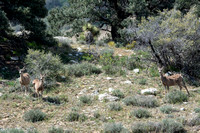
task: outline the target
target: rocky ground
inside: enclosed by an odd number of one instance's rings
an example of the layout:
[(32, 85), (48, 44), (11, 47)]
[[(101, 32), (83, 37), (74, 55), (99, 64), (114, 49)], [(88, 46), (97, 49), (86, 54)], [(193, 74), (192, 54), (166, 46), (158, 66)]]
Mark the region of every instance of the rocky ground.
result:
[[(160, 77), (151, 77), (147, 69), (142, 69), (144, 70), (129, 71), (127, 75), (123, 76), (109, 76), (103, 73), (99, 74), (100, 75), (85, 76), (78, 78), (72, 77), (69, 83), (62, 82), (60, 85), (49, 92), (44, 93), (44, 98), (48, 97), (67, 97), (69, 101), (58, 104), (53, 104), (41, 99), (34, 98), (31, 91), (28, 96), (25, 96), (23, 92), (8, 92), (13, 86), (10, 81), (2, 81), (0, 85), (0, 128), (20, 128), (26, 130), (29, 128), (36, 128), (40, 132), (46, 133), (52, 126), (61, 127), (64, 129), (71, 129), (76, 132), (84, 133), (88, 132), (99, 133), (103, 130), (105, 124), (112, 122), (119, 122), (130, 131), (132, 124), (139, 122), (144, 122), (151, 121), (155, 122), (160, 121), (166, 118), (170, 118), (175, 119), (180, 118), (184, 118), (185, 121), (189, 121), (195, 114), (194, 109), (199, 107), (200, 92), (198, 87), (191, 86), (187, 84), (188, 88), (191, 93), (188, 101), (183, 103), (171, 104), (165, 102), (165, 97), (164, 88), (161, 83)], [(159, 107), (149, 108), (145, 108), (151, 113), (152, 117), (140, 119), (129, 115), (133, 111), (141, 107), (135, 106), (126, 106), (122, 100), (112, 95), (113, 90), (119, 89), (123, 93), (125, 97), (138, 95), (142, 95), (141, 91), (150, 88), (156, 88), (154, 89), (156, 95), (151, 96), (156, 98), (159, 104)], [(23, 118), (24, 113), (34, 108), (39, 109), (47, 114), (47, 119), (43, 121), (34, 123), (25, 121)], [(76, 109), (81, 114), (85, 114), (88, 118), (82, 122), (80, 121), (70, 122), (66, 119), (72, 109)], [(160, 111), (160, 107), (165, 105), (170, 105), (177, 109), (177, 111), (170, 114), (165, 114)], [(115, 48), (115, 55), (125, 56), (133, 54), (133, 51), (117, 48)], [(88, 105), (81, 104), (79, 98), (85, 95), (92, 97), (92, 103)], [(122, 106), (122, 110), (118, 111), (111, 111), (109, 108), (109, 103), (116, 102)], [(184, 127), (189, 132), (198, 132), (200, 128), (199, 126), (188, 126), (187, 123)], [(73, 48), (86, 49), (86, 46), (74, 45)], [(94, 118), (94, 112), (99, 112), (101, 118)], [(180, 89), (175, 86), (170, 88), (170, 92), (174, 89)], [(145, 84), (140, 82), (145, 78)], [(185, 94), (187, 92), (183, 90)]]

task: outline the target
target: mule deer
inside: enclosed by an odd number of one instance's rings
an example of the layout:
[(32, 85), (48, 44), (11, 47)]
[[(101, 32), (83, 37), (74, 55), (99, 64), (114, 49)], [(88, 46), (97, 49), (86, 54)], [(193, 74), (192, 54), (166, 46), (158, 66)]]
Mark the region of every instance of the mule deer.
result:
[(41, 75), (40, 73), (40, 79), (34, 79), (32, 83), (33, 85), (33, 87), (35, 91), (36, 92), (38, 97), (39, 97), (39, 93), (41, 93), (41, 97), (44, 89), (44, 79), (45, 75)]
[(166, 92), (166, 87), (169, 92), (169, 86), (173, 86), (177, 85), (181, 88), (179, 89), (182, 90), (182, 86), (185, 88), (189, 96), (190, 94), (186, 86), (182, 76), (181, 74), (176, 74), (169, 76), (164, 75), (162, 72), (163, 66), (162, 68), (158, 68), (161, 78), (161, 80), (165, 88), (165, 94)]
[(30, 77), (28, 73), (22, 73), (25, 71), (25, 67), (21, 68), (23, 69), (19, 69), (20, 78), (19, 81), (21, 85), (21, 91), (24, 85), (25, 87), (25, 96), (26, 94), (27, 89), (28, 91), (28, 87), (30, 83)]

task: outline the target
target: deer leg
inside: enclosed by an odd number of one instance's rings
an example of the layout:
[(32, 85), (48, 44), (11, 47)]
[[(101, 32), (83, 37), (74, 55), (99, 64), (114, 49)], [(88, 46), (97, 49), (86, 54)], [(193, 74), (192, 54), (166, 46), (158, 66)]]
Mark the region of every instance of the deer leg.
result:
[(165, 90), (165, 96), (167, 93), (167, 88), (164, 84)]
[(169, 86), (167, 86), (167, 90), (169, 93)]
[(188, 94), (189, 96), (190, 94), (186, 86), (184, 81), (182, 80), (183, 85), (186, 90)]

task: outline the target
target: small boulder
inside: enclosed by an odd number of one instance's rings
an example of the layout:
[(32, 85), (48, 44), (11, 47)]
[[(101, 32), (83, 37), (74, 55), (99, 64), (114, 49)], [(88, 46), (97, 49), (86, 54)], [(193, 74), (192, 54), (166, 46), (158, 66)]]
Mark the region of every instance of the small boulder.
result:
[(159, 91), (155, 88), (150, 88), (142, 90), (141, 89), (141, 94), (146, 95), (156, 95), (158, 92)]
[(113, 88), (109, 88), (108, 90), (110, 93), (115, 90)]
[(115, 96), (110, 95), (106, 93), (102, 94), (99, 94), (98, 97), (99, 101), (102, 102), (103, 102), (104, 99), (108, 100), (110, 102), (114, 101), (119, 100), (119, 98)]
[(0, 93), (0, 97), (4, 94)]
[(183, 108), (180, 108), (180, 111), (185, 111), (187, 109)]
[(138, 69), (134, 69), (133, 72), (135, 73), (139, 73), (139, 69), (137, 68)]
[(123, 82), (125, 84), (132, 84), (132, 82), (128, 80)]
[(105, 78), (108, 80), (112, 80), (114, 78), (109, 77)]

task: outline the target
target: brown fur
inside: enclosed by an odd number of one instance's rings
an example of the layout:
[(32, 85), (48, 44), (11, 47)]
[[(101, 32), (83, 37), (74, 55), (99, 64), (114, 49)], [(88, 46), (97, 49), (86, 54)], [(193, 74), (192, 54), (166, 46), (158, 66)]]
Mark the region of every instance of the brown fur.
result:
[(166, 76), (162, 73), (162, 69), (164, 68), (158, 68), (161, 78), (161, 80), (165, 88), (165, 92), (167, 87), (168, 92), (169, 90), (169, 86), (173, 86), (177, 85), (181, 88), (179, 89), (182, 90), (182, 86), (185, 88), (189, 96), (190, 94), (186, 86), (182, 76), (181, 74), (175, 74), (171, 76)]
[(21, 90), (24, 85), (25, 87), (25, 93), (26, 95), (26, 91), (28, 90), (28, 87), (30, 83), (30, 77), (28, 73), (23, 73), (25, 69), (25, 66), (24, 68), (19, 70), (20, 77), (19, 81), (21, 85)]
[(41, 93), (41, 97), (44, 90), (44, 85), (43, 87), (44, 81), (44, 75), (40, 75), (40, 79), (34, 79), (32, 83), (34, 86), (33, 86), (35, 91), (35, 93), (36, 91), (38, 98), (40, 93)]

